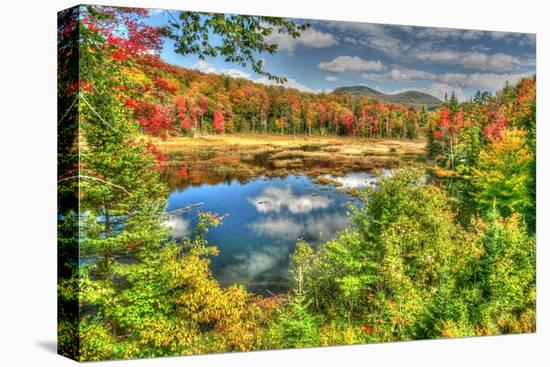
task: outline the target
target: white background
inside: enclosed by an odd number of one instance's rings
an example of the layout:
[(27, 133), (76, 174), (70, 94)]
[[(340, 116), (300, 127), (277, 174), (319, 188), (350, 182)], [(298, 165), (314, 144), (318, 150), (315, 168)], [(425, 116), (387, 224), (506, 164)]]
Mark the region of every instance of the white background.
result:
[[(0, 366), (67, 366), (76, 363), (55, 354), (56, 322), (56, 104), (56, 12), (78, 2), (59, 0), (29, 1), (2, 1), (0, 12), (0, 50), (0, 217)], [(271, 352), (260, 352), (99, 363), (99, 365), (138, 366), (349, 366), (357, 365), (454, 366), (470, 365), (529, 366), (550, 365), (549, 277), (548, 224), (549, 219), (548, 170), (545, 165), (549, 158), (549, 53), (550, 23), (546, 1), (517, 0), (507, 1), (457, 0), (453, 1), (389, 0), (343, 0), (322, 2), (318, 0), (192, 0), (113, 0), (93, 2), (106, 4), (310, 18), (525, 32), (537, 33), (538, 124), (538, 252), (538, 321), (536, 334), (526, 335), (412, 342)]]

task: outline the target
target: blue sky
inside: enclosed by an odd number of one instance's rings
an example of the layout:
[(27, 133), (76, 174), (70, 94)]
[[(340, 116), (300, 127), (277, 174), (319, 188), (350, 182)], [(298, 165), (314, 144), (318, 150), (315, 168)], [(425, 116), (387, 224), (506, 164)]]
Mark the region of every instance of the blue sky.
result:
[[(288, 79), (287, 86), (315, 93), (332, 90), (339, 86), (366, 85), (386, 93), (396, 93), (407, 90), (416, 90), (426, 92), (440, 98), (454, 91), (460, 100), (466, 100), (478, 90), (494, 92), (502, 87), (506, 81), (513, 83), (522, 77), (535, 74), (535, 35), (531, 34), (390, 25), (366, 23), (307, 20), (296, 19), (298, 23), (308, 22), (313, 26), (296, 39), (274, 31), (266, 41), (279, 45), (275, 54), (258, 55), (265, 60), (265, 70)], [(218, 57), (201, 61), (195, 56), (182, 56), (175, 53), (172, 41), (166, 40), (160, 57), (169, 63), (208, 72), (246, 78), (265, 84), (275, 83), (254, 73), (251, 68), (229, 63)], [(163, 26), (168, 23), (169, 15), (163, 11), (152, 11), (149, 23)], [(178, 11), (171, 11), (175, 16)]]

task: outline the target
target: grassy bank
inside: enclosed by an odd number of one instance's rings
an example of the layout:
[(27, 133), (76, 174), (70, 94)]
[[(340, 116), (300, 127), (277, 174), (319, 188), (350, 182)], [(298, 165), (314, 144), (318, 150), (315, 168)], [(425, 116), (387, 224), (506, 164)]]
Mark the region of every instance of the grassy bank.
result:
[[(221, 182), (235, 178), (243, 181), (260, 175), (273, 176), (281, 176), (289, 174), (304, 174), (314, 177), (322, 174), (341, 175), (354, 171), (375, 171), (384, 168), (395, 168), (409, 165), (423, 159), (426, 141), (422, 140), (406, 140), (372, 139), (351, 137), (317, 136), (242, 135), (219, 135), (195, 137), (175, 137), (164, 140), (153, 141), (168, 157), (168, 171), (180, 173), (171, 178), (192, 184)], [(173, 185), (179, 182), (168, 182)]]

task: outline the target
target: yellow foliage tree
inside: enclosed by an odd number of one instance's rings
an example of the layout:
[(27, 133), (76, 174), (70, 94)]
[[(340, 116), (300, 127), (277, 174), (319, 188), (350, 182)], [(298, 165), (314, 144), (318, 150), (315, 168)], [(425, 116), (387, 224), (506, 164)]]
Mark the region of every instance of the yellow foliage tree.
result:
[(525, 131), (515, 130), (506, 130), (500, 138), (495, 138), (480, 152), (478, 167), (473, 170), (474, 197), (479, 210), (485, 212), (492, 208), (494, 201), (500, 213), (506, 217), (515, 212), (524, 213), (533, 207), (528, 191), (529, 165), (534, 158), (527, 147)]

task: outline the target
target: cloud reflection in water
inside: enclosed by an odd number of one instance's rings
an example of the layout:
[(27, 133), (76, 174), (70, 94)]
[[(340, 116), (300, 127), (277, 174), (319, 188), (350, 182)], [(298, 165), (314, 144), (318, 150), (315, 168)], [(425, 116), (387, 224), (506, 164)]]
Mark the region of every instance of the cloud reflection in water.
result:
[(314, 210), (328, 208), (332, 201), (329, 197), (321, 196), (313, 196), (310, 194), (296, 195), (290, 187), (282, 188), (271, 186), (267, 186), (260, 195), (248, 199), (249, 202), (254, 205), (257, 211), (261, 213), (265, 213), (272, 212), (279, 213), (285, 209), (294, 214), (303, 213), (308, 213)]
[(192, 232), (191, 224), (189, 220), (174, 215), (170, 215), (168, 219), (163, 222), (164, 226), (170, 229), (169, 234), (172, 237), (178, 239), (189, 236)]
[(356, 189), (363, 188), (374, 185), (381, 179), (391, 174), (391, 170), (383, 170), (381, 176), (376, 176), (366, 172), (351, 172), (343, 176), (335, 176), (327, 174), (318, 176), (322, 178), (327, 178), (340, 183), (342, 186), (339, 187), (342, 189)]
[(209, 231), (206, 236), (209, 244), (217, 246), (220, 251), (219, 255), (211, 258), (211, 268), (215, 277), (224, 286), (235, 284), (244, 284), (250, 291), (267, 295), (267, 290), (274, 293), (287, 291), (291, 285), (288, 271), (290, 255), (294, 250), (297, 239), (302, 238), (316, 247), (334, 237), (338, 231), (351, 223), (346, 215), (348, 203), (354, 199), (346, 193), (329, 185), (319, 186), (306, 176), (291, 176), (281, 178), (256, 179), (243, 184), (235, 181), (228, 184), (204, 185), (172, 191), (169, 197), (168, 211), (187, 206), (193, 203), (205, 203), (199, 209), (190, 211), (181, 216), (174, 216), (165, 223), (171, 228), (171, 235), (177, 239), (191, 235), (197, 221), (196, 214), (198, 210), (211, 211), (217, 213), (227, 213), (222, 225)]
[(325, 241), (332, 238), (336, 233), (350, 223), (350, 219), (344, 214), (335, 213), (333, 214), (328, 213), (321, 215), (308, 217), (298, 216), (299, 217), (291, 216), (292, 217), (278, 216), (265, 218), (249, 224), (249, 227), (257, 234), (261, 236), (267, 236), (281, 238), (294, 243), (297, 239), (302, 238), (314, 244), (318, 244), (321, 240)]

